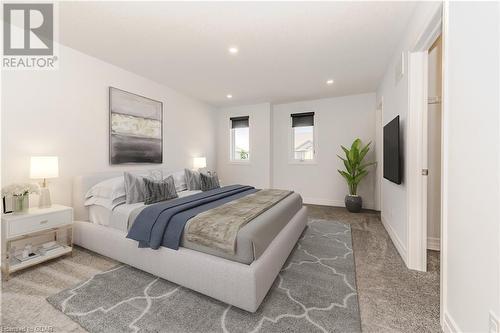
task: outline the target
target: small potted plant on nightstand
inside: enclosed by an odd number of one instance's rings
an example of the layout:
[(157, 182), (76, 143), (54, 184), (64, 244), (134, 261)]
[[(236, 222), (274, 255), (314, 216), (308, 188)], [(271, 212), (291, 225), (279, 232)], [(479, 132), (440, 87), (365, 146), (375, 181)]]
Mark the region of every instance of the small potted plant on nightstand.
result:
[[(12, 205), (14, 213), (24, 213), (28, 211), (29, 207), (29, 194), (33, 193), (38, 194), (40, 191), (38, 184), (28, 183), (17, 183), (4, 187), (2, 190), (2, 197), (4, 198), (8, 196), (12, 198)], [(4, 202), (5, 205), (5, 199)]]
[(357, 213), (361, 211), (362, 205), (362, 198), (357, 193), (357, 188), (362, 179), (369, 173), (366, 168), (376, 163), (377, 162), (371, 162), (363, 164), (364, 159), (369, 150), (370, 142), (368, 144), (361, 148), (361, 141), (359, 138), (354, 140), (350, 149), (348, 149), (342, 145), (341, 147), (345, 154), (345, 158), (337, 155), (343, 162), (346, 170), (337, 170), (344, 178), (348, 184), (349, 194), (345, 196), (345, 206), (349, 212)]

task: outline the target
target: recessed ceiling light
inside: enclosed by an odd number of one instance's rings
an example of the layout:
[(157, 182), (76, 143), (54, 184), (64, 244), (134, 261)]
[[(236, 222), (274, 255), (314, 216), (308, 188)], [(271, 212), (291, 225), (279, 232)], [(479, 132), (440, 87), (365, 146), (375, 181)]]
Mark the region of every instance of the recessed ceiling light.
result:
[(228, 50), (230, 54), (234, 55), (238, 53), (239, 51), (239, 49), (238, 48), (233, 46), (234, 47), (230, 47)]
[(328, 79), (326, 82), (327, 85), (333, 85), (334, 81), (333, 79)]
[(227, 94), (226, 96), (229, 100), (230, 99), (233, 97), (231, 94)]

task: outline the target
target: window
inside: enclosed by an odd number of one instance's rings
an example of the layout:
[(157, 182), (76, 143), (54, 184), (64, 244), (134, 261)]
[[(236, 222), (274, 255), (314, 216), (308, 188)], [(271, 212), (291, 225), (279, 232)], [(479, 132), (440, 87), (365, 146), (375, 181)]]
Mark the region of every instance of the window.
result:
[(313, 161), (315, 156), (314, 129), (314, 112), (309, 112), (305, 113), (291, 114), (292, 128), (292, 160), (303, 162), (308, 161)]
[(244, 162), (249, 161), (250, 157), (249, 130), (249, 116), (243, 116), (241, 117), (234, 117), (230, 118), (231, 122), (231, 146), (230, 157), (231, 161), (239, 161)]

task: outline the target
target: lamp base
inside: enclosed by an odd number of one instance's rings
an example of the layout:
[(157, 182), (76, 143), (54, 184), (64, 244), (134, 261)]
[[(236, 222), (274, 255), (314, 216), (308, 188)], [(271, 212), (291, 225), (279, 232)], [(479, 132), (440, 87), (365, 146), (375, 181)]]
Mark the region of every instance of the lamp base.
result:
[(42, 208), (44, 208), (51, 207), (52, 203), (51, 202), (50, 192), (48, 187), (44, 187), (40, 188), (39, 207)]

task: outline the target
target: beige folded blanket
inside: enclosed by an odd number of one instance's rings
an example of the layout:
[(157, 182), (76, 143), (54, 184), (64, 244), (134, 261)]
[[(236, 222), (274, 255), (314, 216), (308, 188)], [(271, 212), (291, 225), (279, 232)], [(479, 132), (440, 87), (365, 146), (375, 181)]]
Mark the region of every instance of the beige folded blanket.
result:
[(236, 246), (236, 240), (239, 229), (256, 217), (269, 209), (292, 193), (292, 191), (272, 189), (264, 189), (236, 200), (227, 203), (202, 213), (191, 219), (185, 229), (185, 236), (188, 241), (222, 251), (229, 254), (235, 254)]

